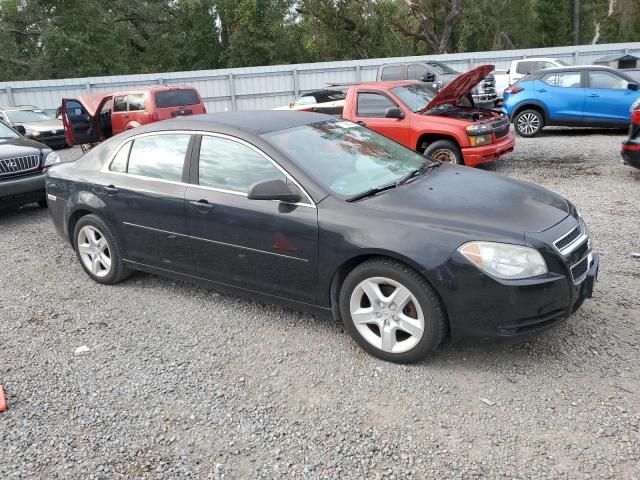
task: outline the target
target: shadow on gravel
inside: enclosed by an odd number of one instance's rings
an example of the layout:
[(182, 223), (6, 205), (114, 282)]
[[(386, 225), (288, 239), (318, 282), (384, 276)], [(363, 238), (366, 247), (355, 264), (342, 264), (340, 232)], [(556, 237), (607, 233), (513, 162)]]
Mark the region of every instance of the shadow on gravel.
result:
[(42, 214), (48, 211), (35, 203), (33, 204), (29, 204), (22, 206), (0, 206), (0, 225), (18, 220), (20, 221), (25, 220), (30, 220), (34, 218), (34, 215)]
[(628, 132), (628, 128), (613, 129), (593, 128), (566, 128), (554, 127), (545, 129), (536, 137), (551, 137), (560, 136), (564, 137), (569, 136), (579, 136), (598, 135), (615, 136), (626, 135)]

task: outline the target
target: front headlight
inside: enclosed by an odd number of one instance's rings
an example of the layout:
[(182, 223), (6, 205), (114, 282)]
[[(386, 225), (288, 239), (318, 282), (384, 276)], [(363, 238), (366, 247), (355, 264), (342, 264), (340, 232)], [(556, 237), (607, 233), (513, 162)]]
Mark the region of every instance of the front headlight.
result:
[(473, 241), (465, 244), (458, 248), (459, 252), (468, 260), (481, 270), (489, 274), (502, 279), (523, 279), (542, 275), (548, 272), (546, 263), (539, 252), (535, 249), (528, 247), (502, 243)]
[(469, 136), (469, 140), (472, 147), (474, 147), (489, 144), (492, 142), (492, 137), (489, 133), (484, 135), (479, 135)]
[(40, 132), (33, 130), (26, 130), (26, 134), (27, 136), (36, 137), (40, 135)]
[(61, 161), (57, 154), (54, 152), (50, 152), (45, 158), (44, 165), (42, 166), (47, 167), (48, 167), (58, 163)]

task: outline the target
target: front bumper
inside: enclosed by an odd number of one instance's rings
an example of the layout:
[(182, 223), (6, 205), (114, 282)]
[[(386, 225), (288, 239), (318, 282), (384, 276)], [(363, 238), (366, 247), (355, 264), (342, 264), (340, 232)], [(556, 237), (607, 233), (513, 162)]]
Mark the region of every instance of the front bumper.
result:
[(44, 144), (51, 147), (56, 147), (65, 146), (66, 142), (65, 138), (64, 131), (60, 131), (62, 132), (55, 135), (48, 133), (44, 134), (44, 133), (36, 136), (28, 134), (24, 136), (30, 139)]
[(35, 199), (44, 199), (45, 195), (45, 172), (38, 172), (38, 173), (10, 178), (0, 179), (0, 199), (4, 202), (5, 200), (16, 199), (27, 196), (33, 197)]
[(489, 163), (510, 152), (513, 151), (515, 144), (515, 136), (510, 131), (507, 135), (501, 138), (497, 142), (479, 147), (471, 147), (463, 148), (462, 150), (465, 166), (475, 166), (480, 164)]

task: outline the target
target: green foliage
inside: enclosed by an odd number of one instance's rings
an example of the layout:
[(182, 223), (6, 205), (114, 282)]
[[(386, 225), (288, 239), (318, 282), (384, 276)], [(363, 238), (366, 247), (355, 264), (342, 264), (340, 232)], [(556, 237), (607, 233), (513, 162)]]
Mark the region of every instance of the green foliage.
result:
[[(0, 80), (56, 78), (202, 69), (398, 56), (434, 53), (570, 45), (573, 39), (572, 0), (105, 0), (0, 0)], [(580, 0), (581, 43), (634, 41), (640, 38), (640, 5), (637, 0), (616, 0), (610, 12), (609, 0)]]

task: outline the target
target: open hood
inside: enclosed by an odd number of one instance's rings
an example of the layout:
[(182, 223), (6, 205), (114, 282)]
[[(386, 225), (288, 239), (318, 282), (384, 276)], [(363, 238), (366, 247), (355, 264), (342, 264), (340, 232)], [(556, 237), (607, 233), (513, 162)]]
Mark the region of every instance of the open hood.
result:
[(442, 88), (438, 93), (419, 113), (422, 113), (441, 105), (456, 105), (481, 82), (495, 69), (495, 65), (482, 65), (458, 76)]

